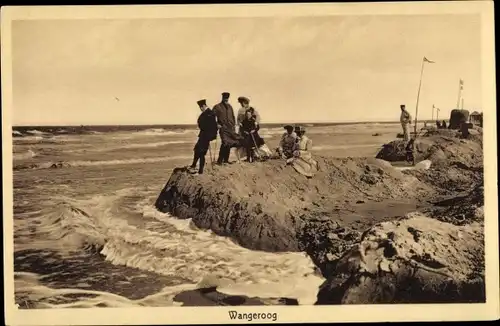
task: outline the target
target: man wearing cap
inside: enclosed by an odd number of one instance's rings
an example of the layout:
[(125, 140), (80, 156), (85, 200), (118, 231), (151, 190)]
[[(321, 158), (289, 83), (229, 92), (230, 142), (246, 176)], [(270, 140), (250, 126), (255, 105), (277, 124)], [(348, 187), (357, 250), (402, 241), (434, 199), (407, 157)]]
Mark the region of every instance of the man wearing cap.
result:
[(242, 123), (245, 118), (247, 110), (251, 112), (253, 117), (254, 117), (256, 124), (259, 125), (260, 123), (260, 116), (257, 110), (249, 105), (250, 101), (247, 97), (242, 96), (238, 98), (238, 102), (240, 103), (241, 107), (238, 111), (237, 114), (237, 123), (240, 130), (241, 130)]
[(221, 145), (218, 158), (216, 163), (219, 165), (230, 163), (229, 161), (230, 151), (232, 147), (236, 147), (240, 146), (241, 136), (236, 133), (235, 128), (235, 117), (234, 112), (232, 107), (229, 103), (229, 99), (230, 95), (227, 91), (222, 94), (222, 99), (220, 103), (214, 106), (213, 110), (217, 118), (218, 126), (221, 139)]
[[(198, 136), (198, 140), (194, 148), (194, 158), (191, 166), (190, 167), (190, 172), (193, 174), (203, 174), (205, 163), (205, 156), (208, 150), (209, 150), (210, 142), (216, 138), (218, 129), (217, 124), (215, 113), (207, 106), (205, 98), (196, 102), (202, 112), (198, 118), (197, 123), (200, 130)], [(195, 169), (199, 159), (199, 168), (197, 172)]]
[(408, 141), (409, 139), (409, 135), (408, 128), (410, 124), (411, 126), (411, 116), (407, 110), (406, 109), (404, 104), (402, 104), (401, 106), (400, 104), (401, 111), (400, 120), (403, 130), (403, 135), (404, 141)]
[(294, 131), (294, 130), (293, 126), (289, 125), (287, 125), (283, 127), (286, 131), (282, 136), (279, 143), (279, 148), (278, 146), (277, 151), (278, 153), (281, 158), (286, 159), (293, 157), (293, 150), (294, 152), (295, 145), (298, 139), (297, 135)]

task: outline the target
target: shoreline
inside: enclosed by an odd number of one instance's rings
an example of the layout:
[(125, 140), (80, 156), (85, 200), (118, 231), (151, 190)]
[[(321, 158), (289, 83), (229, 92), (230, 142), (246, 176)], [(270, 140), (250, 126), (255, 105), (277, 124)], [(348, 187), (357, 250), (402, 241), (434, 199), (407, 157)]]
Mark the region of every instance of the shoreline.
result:
[[(20, 125), (12, 126), (12, 132), (16, 131), (22, 133), (26, 133), (31, 130), (37, 130), (41, 132), (45, 132), (50, 133), (54, 130), (63, 130), (74, 133), (90, 132), (94, 131), (101, 132), (137, 131), (142, 131), (150, 129), (181, 130), (197, 130), (197, 125), (193, 124), (153, 124), (131, 125), (127, 124), (119, 125), (110, 125), (105, 124), (101, 125)], [(328, 127), (339, 126), (362, 125), (378, 124), (397, 125), (401, 122), (392, 120), (390, 121), (363, 121), (331, 122), (278, 122), (262, 123), (261, 128), (282, 128), (285, 124), (302, 125), (309, 127)], [(418, 120), (419, 123), (433, 123), (434, 121), (430, 119)]]

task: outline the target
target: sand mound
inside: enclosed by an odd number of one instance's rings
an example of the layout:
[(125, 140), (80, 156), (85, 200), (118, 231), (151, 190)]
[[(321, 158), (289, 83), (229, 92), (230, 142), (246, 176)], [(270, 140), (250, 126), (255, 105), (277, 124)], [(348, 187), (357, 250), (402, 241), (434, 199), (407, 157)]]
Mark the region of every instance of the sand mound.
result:
[(361, 242), (343, 255), (337, 263), (331, 277), (322, 285), (318, 295), (318, 304), (362, 304), (385, 303), (406, 303), (485, 302), (484, 275), (484, 245), (482, 224), (476, 223), (465, 226), (456, 226), (414, 213), (403, 220), (382, 223), (373, 227), (363, 234)]
[(357, 245), (361, 236), (361, 231), (348, 227), (342, 226), (339, 222), (324, 217), (323, 219), (312, 219), (307, 222), (304, 227), (299, 233), (299, 238), (301, 245), (301, 250), (306, 252), (325, 277), (327, 277), (333, 273), (338, 260), (342, 254)]
[(475, 222), (482, 222), (484, 219), (484, 187), (482, 183), (480, 183), (473, 189), (461, 195), (435, 203), (435, 206), (428, 210), (427, 213), (432, 217), (441, 221), (451, 223), (457, 225), (463, 225)]
[(412, 170), (404, 171), (405, 174), (412, 175), (422, 182), (430, 186), (439, 194), (443, 196), (450, 196), (461, 192), (468, 191), (478, 185), (483, 184), (484, 173), (482, 160), (481, 162), (474, 162), (474, 165), (467, 165), (463, 163), (454, 161), (447, 164), (441, 164), (432, 167), (428, 170)]
[[(469, 166), (482, 164), (483, 157), (482, 150), (482, 133), (471, 135), (466, 139), (461, 138), (459, 132), (451, 130), (436, 130), (432, 132), (430, 130), (426, 135), (415, 140), (415, 150), (414, 155), (417, 162), (429, 159), (435, 164), (451, 164), (455, 162), (459, 162)], [(406, 158), (405, 141), (401, 140), (396, 140), (382, 146), (383, 147), (376, 156), (377, 158), (392, 162), (399, 161), (404, 161)]]
[(396, 170), (387, 162), (373, 158), (339, 159), (318, 157), (320, 170), (314, 178), (308, 179), (294, 171), (292, 167), (284, 165), (283, 161), (279, 160), (250, 164), (235, 164), (224, 167), (216, 167), (201, 176), (193, 176), (187, 173), (185, 169), (175, 169), (156, 202), (156, 206), (160, 211), (173, 213), (177, 218), (191, 218), (197, 227), (213, 230), (218, 235), (229, 236), (246, 248), (272, 251), (300, 251), (298, 235), (307, 221), (324, 216), (328, 216), (359, 201), (382, 201), (388, 199), (420, 199), (433, 193), (432, 188), (419, 181), (413, 176), (404, 174)]

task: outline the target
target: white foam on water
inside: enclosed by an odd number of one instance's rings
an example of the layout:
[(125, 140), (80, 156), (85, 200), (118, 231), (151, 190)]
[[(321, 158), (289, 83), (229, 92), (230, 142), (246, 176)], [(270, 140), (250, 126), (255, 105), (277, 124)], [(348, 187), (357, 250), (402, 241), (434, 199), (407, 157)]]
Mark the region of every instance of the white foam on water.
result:
[(187, 129), (171, 130), (167, 130), (160, 128), (151, 128), (153, 129), (149, 129), (135, 132), (134, 135), (143, 136), (159, 136), (157, 135), (167, 136), (184, 135), (196, 133), (199, 131), (195, 129)]
[(25, 136), (21, 138), (15, 138), (12, 140), (16, 143), (26, 143), (33, 142), (35, 143), (43, 140), (47, 138), (41, 136), (35, 135), (37, 136)]
[[(173, 300), (174, 296), (180, 292), (195, 289), (195, 285), (185, 284), (166, 287), (158, 292), (140, 299), (134, 300), (115, 294), (109, 292), (69, 288), (51, 288), (40, 283), (41, 276), (34, 273), (14, 272), (15, 277), (16, 301), (20, 302), (25, 304), (26, 308), (35, 308), (39, 309), (48, 308), (75, 308), (122, 307), (120, 308), (145, 306), (152, 307), (162, 307), (176, 305), (180, 305)], [(80, 297), (75, 300), (68, 300), (68, 296), (76, 296)]]
[(373, 143), (371, 144), (359, 144), (339, 145), (318, 145), (320, 146), (313, 145), (312, 151), (326, 150), (331, 150), (348, 149), (357, 148), (380, 147), (380, 143)]
[[(182, 220), (157, 211), (151, 204), (153, 197), (148, 197), (138, 201), (136, 197), (140, 189), (123, 189), (112, 195), (100, 196), (79, 200), (59, 196), (56, 203), (48, 203), (39, 216), (17, 225), (16, 236), (28, 236), (34, 232), (30, 229), (35, 219), (39, 219), (36, 238), (16, 246), (16, 251), (33, 248), (41, 249), (46, 248), (59, 251), (61, 255), (71, 257), (76, 251), (96, 245), (101, 248), (100, 254), (108, 261), (115, 265), (122, 265), (167, 276), (181, 277), (187, 280), (182, 289), (194, 289), (201, 286), (209, 280), (216, 279), (221, 292), (233, 295), (243, 295), (269, 298), (286, 297), (298, 299), (301, 304), (312, 304), (315, 300), (319, 285), (324, 280), (315, 273), (315, 266), (306, 254), (294, 252), (274, 253), (249, 250), (238, 245), (226, 237), (217, 236), (213, 232), (196, 228), (190, 220)], [(176, 294), (180, 288), (164, 290), (164, 294), (159, 294), (141, 302), (141, 304), (154, 304), (156, 299), (164, 302), (165, 293)], [(126, 217), (126, 212), (136, 216), (135, 222)], [(107, 304), (118, 305), (131, 303), (119, 301)], [(96, 304), (92, 300), (84, 304)], [(136, 200), (135, 206), (129, 202)]]
[(259, 134), (262, 136), (266, 136), (269, 138), (275, 135), (281, 135), (286, 132), (283, 127), (276, 127), (274, 128), (264, 128), (260, 129)]
[(428, 170), (431, 166), (432, 162), (429, 160), (424, 160), (418, 163), (413, 166), (394, 166), (395, 169), (400, 171), (409, 170)]
[(127, 143), (117, 146), (102, 147), (104, 146), (97, 147), (76, 149), (68, 151), (70, 152), (75, 153), (90, 152), (88, 153), (97, 152), (103, 152), (114, 151), (122, 149), (130, 149), (149, 148), (153, 148), (162, 147), (170, 145), (179, 144), (194, 143), (194, 141), (182, 140), (174, 140), (170, 141), (166, 141), (146, 143)]
[(69, 166), (87, 166), (114, 165), (129, 164), (146, 163), (150, 163), (163, 162), (178, 159), (183, 159), (192, 158), (192, 156), (171, 156), (169, 157), (158, 157), (146, 158), (130, 159), (116, 160), (94, 161), (76, 161), (68, 162)]
[(34, 129), (35, 130), (29, 130), (25, 132), (32, 134), (33, 135), (46, 135), (47, 133)]
[(30, 149), (28, 151), (24, 152), (17, 153), (13, 153), (13, 159), (16, 160), (24, 160), (32, 158), (38, 155), (37, 154), (37, 153)]
[(14, 170), (29, 169), (38, 169), (61, 168), (77, 167), (86, 166), (98, 166), (121, 165), (133, 164), (148, 163), (152, 163), (165, 162), (174, 160), (189, 159), (193, 157), (185, 155), (183, 156), (165, 156), (161, 157), (141, 158), (133, 159), (111, 160), (105, 160), (87, 161), (83, 160), (55, 162), (47, 162), (35, 164), (31, 166), (20, 165), (14, 166)]
[(116, 149), (123, 148), (130, 148), (128, 149), (135, 148), (150, 148), (161, 147), (174, 144), (180, 144), (191, 143), (194, 141), (180, 140), (177, 140), (173, 141), (166, 141), (149, 143), (145, 143), (127, 144), (124, 145), (119, 147), (116, 147)]
[[(202, 279), (209, 276), (218, 280), (218, 291), (232, 295), (243, 295), (270, 298), (283, 297), (296, 298), (302, 304), (313, 304), (316, 300), (317, 290), (324, 279), (315, 273), (315, 266), (305, 253), (293, 252), (273, 253), (249, 250), (236, 244), (228, 238), (215, 235), (211, 230), (203, 231), (198, 229), (193, 225), (191, 220), (181, 220), (159, 212), (150, 206), (143, 206), (143, 214), (174, 226), (177, 230), (187, 233), (183, 236), (192, 240), (168, 243), (164, 241), (157, 242), (156, 245), (165, 250), (171, 245), (176, 246), (175, 250), (185, 251), (192, 255), (188, 248), (195, 249), (196, 253), (193, 261), (198, 270), (190, 271), (197, 274)], [(200, 273), (199, 269), (212, 271), (208, 274)], [(212, 262), (208, 263), (203, 258), (207, 259)], [(182, 270), (182, 266), (177, 266)]]

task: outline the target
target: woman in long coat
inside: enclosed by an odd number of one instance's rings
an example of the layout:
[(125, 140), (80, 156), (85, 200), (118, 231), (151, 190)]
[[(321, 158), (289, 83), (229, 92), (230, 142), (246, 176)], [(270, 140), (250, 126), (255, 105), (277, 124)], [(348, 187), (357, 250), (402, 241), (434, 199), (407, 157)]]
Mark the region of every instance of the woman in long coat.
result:
[(297, 142), (293, 153), (293, 157), (287, 160), (287, 163), (292, 165), (295, 170), (301, 174), (309, 178), (313, 177), (314, 175), (319, 169), (318, 163), (313, 159), (311, 151), (312, 149), (312, 140), (308, 138), (305, 134), (305, 129), (300, 127), (296, 127), (295, 131), (299, 137)]
[(259, 126), (256, 121), (256, 119), (251, 110), (247, 110), (245, 113), (245, 117), (241, 123), (241, 132), (244, 138), (244, 144), (246, 149), (247, 161), (252, 162), (254, 157), (255, 151), (261, 146), (265, 144), (264, 140), (258, 135)]

